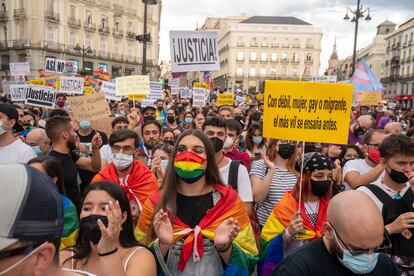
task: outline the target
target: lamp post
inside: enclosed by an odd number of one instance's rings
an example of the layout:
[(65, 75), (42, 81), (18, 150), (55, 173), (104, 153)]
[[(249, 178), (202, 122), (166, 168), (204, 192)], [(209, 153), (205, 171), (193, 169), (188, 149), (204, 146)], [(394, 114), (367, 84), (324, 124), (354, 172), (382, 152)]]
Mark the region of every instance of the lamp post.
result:
[(144, 4), (144, 27), (143, 34), (141, 35), (137, 35), (136, 38), (140, 43), (143, 43), (143, 50), (142, 69), (142, 75), (146, 75), (147, 74), (146, 63), (146, 44), (151, 41), (151, 38), (149, 33), (147, 33), (147, 21), (148, 5), (155, 5), (158, 3), (157, 0), (141, 0)]
[(360, 0), (357, 0), (357, 6), (355, 10), (350, 9), (352, 8), (347, 7), (346, 14), (344, 18), (345, 22), (351, 18), (348, 16), (348, 12), (349, 12), (354, 15), (350, 22), (356, 23), (355, 24), (354, 38), (353, 53), (352, 74), (354, 73), (356, 64), (356, 51), (357, 43), (358, 27), (359, 19), (363, 17), (366, 12), (367, 12), (367, 16), (365, 18), (366, 21), (370, 21), (372, 19), (370, 16), (369, 8), (367, 6), (364, 10), (364, 7), (360, 4)]
[(85, 47), (85, 45), (84, 45), (81, 47), (78, 42), (73, 50), (75, 50), (81, 53), (82, 59), (82, 71), (85, 71), (84, 65), (85, 53), (89, 53), (87, 54), (93, 53), (92, 48), (91, 50), (90, 46)]

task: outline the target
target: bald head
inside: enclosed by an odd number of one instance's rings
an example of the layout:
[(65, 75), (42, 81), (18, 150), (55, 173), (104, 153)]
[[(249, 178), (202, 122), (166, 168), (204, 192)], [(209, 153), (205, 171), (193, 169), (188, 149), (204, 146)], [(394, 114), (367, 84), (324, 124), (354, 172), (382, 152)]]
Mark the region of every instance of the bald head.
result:
[(360, 126), (363, 127), (368, 130), (372, 128), (373, 121), (371, 115), (361, 115), (357, 120)]
[(327, 214), (327, 221), (333, 225), (338, 233), (345, 242), (355, 248), (368, 249), (374, 248), (380, 245), (383, 241), (384, 229), (383, 218), (378, 208), (369, 196), (359, 191), (352, 190), (343, 192), (333, 197), (329, 204)]
[(26, 143), (31, 146), (39, 146), (42, 152), (46, 154), (50, 151), (50, 140), (47, 135), (45, 130), (41, 128), (37, 128), (32, 130), (27, 134), (26, 139)]
[(400, 134), (403, 130), (402, 125), (398, 122), (391, 122), (387, 124), (386, 124), (384, 128), (384, 132), (387, 134)]

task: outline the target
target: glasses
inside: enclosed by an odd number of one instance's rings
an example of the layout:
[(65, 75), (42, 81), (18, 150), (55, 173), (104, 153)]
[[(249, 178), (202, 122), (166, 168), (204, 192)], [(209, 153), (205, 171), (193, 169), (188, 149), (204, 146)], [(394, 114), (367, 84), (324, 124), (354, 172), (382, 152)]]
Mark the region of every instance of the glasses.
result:
[(368, 144), (368, 146), (371, 146), (377, 148), (381, 145), (379, 144)]
[(332, 224), (332, 223), (329, 222), (333, 229), (334, 235), (337, 241), (341, 248), (342, 249), (343, 249), (341, 245), (339, 244), (338, 239), (345, 247), (350, 253), (352, 256), (356, 256), (364, 254), (381, 253), (386, 252), (390, 249), (392, 248), (392, 244), (386, 231), (384, 229), (385, 238), (388, 244), (373, 249), (363, 250), (353, 250), (349, 249), (345, 242), (343, 241)]
[(135, 150), (135, 147), (129, 146), (122, 146), (115, 145), (111, 146), (112, 151), (116, 152), (120, 152), (122, 149), (122, 152), (131, 152)]
[(2, 252), (0, 252), (0, 260), (6, 259), (12, 257), (20, 255), (24, 255), (28, 254), (38, 247), (44, 243), (35, 243), (37, 244), (33, 244), (22, 247), (17, 248)]

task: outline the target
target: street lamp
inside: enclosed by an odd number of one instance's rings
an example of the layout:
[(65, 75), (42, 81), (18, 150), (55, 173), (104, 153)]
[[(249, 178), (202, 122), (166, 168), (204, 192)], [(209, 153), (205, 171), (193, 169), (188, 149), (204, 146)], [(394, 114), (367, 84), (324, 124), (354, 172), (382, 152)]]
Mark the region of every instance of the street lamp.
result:
[(85, 47), (85, 45), (84, 45), (81, 47), (78, 42), (74, 48), (74, 50), (79, 51), (77, 52), (81, 52), (82, 58), (82, 71), (85, 71), (84, 65), (85, 53), (89, 54), (93, 53), (92, 48), (91, 50), (90, 46)]
[(148, 7), (146, 6), (151, 5), (155, 5), (159, 2), (156, 0), (141, 0), (144, 4), (144, 27), (143, 34), (141, 35), (137, 35), (136, 38), (140, 43), (143, 43), (143, 51), (142, 70), (142, 75), (146, 75), (147, 74), (146, 65), (146, 43), (151, 41), (151, 38), (149, 33), (147, 33), (147, 16), (148, 10), (147, 12)]
[(357, 0), (357, 6), (355, 10), (350, 9), (352, 8), (347, 7), (346, 14), (344, 18), (342, 18), (346, 21), (350, 19), (349, 15), (348, 17), (348, 12), (355, 16), (351, 19), (351, 23), (355, 23), (354, 39), (353, 52), (352, 75), (354, 73), (356, 64), (356, 53), (357, 41), (358, 27), (359, 19), (364, 17), (364, 14), (367, 13), (366, 17), (365, 18), (366, 21), (370, 21), (372, 19), (370, 16), (370, 10), (367, 6), (364, 10), (364, 7), (360, 4), (360, 0)]

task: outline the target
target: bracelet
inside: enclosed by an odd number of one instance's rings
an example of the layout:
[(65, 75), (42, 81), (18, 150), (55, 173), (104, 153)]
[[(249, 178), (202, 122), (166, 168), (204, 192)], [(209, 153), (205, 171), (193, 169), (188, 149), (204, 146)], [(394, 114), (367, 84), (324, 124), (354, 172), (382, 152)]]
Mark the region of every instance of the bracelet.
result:
[(223, 253), (227, 252), (230, 248), (231, 244), (231, 242), (229, 243), (223, 247), (219, 248), (215, 246), (215, 248), (219, 253)]
[(114, 250), (107, 252), (103, 253), (99, 253), (98, 251), (98, 256), (99, 256), (101, 257), (110, 255), (118, 251), (118, 250), (117, 246)]

